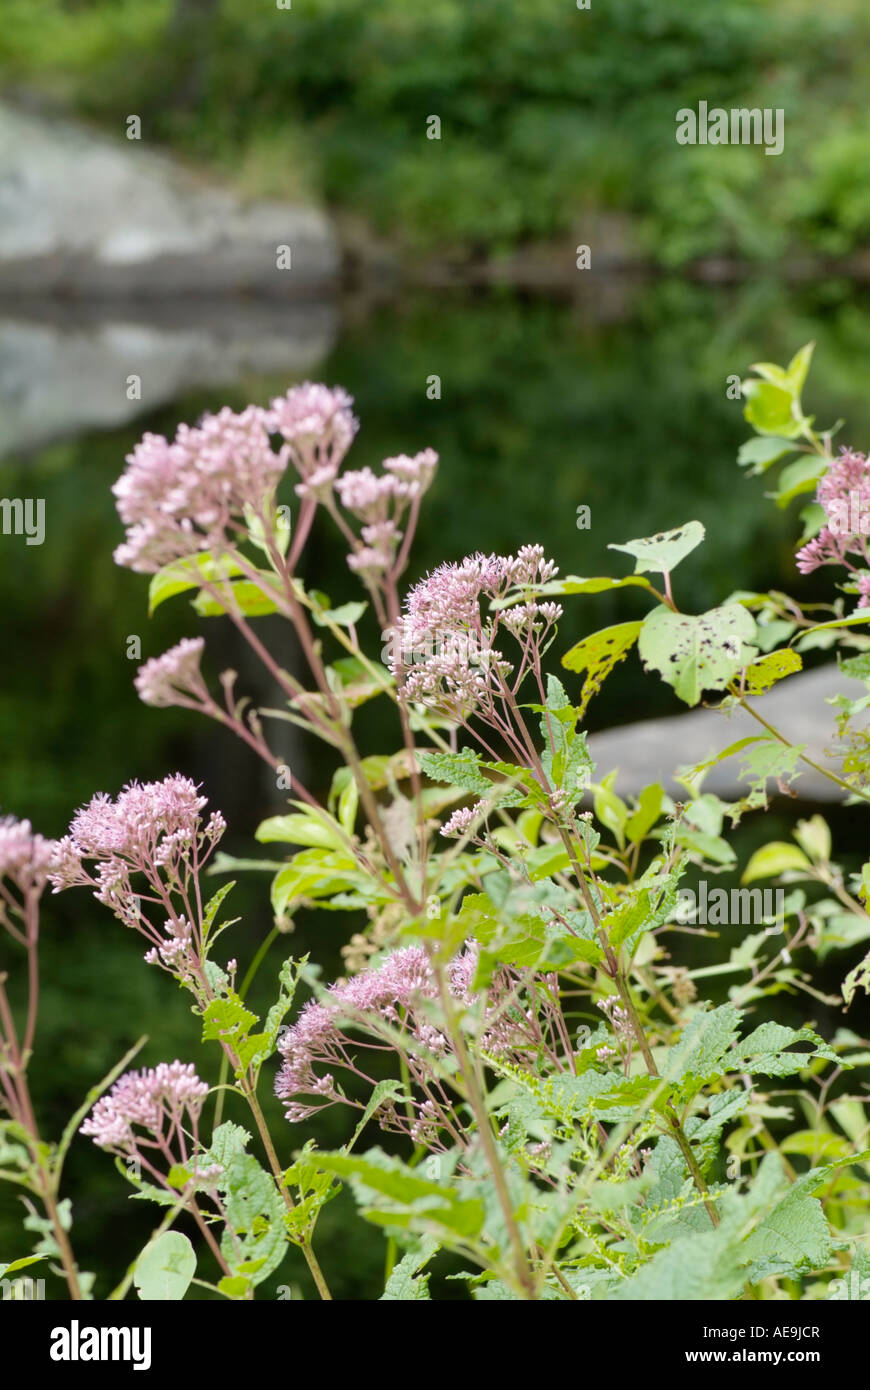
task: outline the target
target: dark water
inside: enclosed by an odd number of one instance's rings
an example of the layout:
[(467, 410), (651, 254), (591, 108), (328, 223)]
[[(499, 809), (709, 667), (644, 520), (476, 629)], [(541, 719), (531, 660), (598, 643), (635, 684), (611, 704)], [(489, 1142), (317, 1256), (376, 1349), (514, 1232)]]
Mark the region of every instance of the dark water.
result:
[[(862, 448), (870, 435), (870, 302), (845, 281), (796, 288), (762, 281), (728, 292), (674, 281), (642, 287), (603, 282), (575, 302), (461, 294), (289, 312), (247, 305), (167, 310), (16, 309), (0, 319), (0, 496), (45, 498), (46, 542), (29, 548), (21, 537), (0, 536), (0, 811), (28, 817), (46, 834), (61, 834), (73, 809), (93, 793), (179, 769), (197, 778), (231, 824), (226, 848), (247, 853), (255, 824), (276, 807), (276, 792), (244, 747), (181, 711), (147, 710), (134, 697), (128, 639), (139, 635), (144, 658), (203, 628), (182, 597), (146, 618), (146, 579), (114, 567), (111, 554), (121, 535), (109, 490), (130, 447), (145, 429), (168, 433), (208, 409), (265, 400), (305, 376), (343, 385), (355, 396), (362, 429), (351, 458), (354, 467), (431, 444), (443, 461), (424, 513), (410, 578), (476, 549), (504, 551), (538, 540), (566, 573), (625, 573), (624, 559), (606, 545), (700, 518), (708, 541), (679, 571), (676, 593), (682, 607), (700, 612), (739, 588), (783, 587), (808, 596), (791, 563), (797, 521), (763, 500), (764, 480), (744, 481), (733, 460), (748, 430), (725, 382), (756, 360), (784, 361), (810, 337), (817, 340), (817, 363), (804, 399), (823, 425), (843, 414), (850, 424), (841, 439)], [(82, 1095), (143, 1031), (154, 1034), (138, 1063), (179, 1055), (209, 1070), (189, 1011), (166, 978), (140, 965), (141, 947), (86, 895), (49, 899), (43, 931), (46, 981), (35, 1083), (47, 1134), (56, 1135)], [(127, 1194), (107, 1159), (95, 1165), (81, 1142), (73, 1150), (68, 1174), (83, 1265), (101, 1270), (96, 1295), (104, 1296), (155, 1222)], [(370, 1293), (383, 1259), (380, 1237), (349, 1219), (341, 1198), (322, 1217), (324, 1264), (346, 1298)], [(673, 696), (625, 662), (590, 711), (590, 728), (602, 727), (674, 709)], [(326, 913), (274, 948), (264, 968), (254, 1005), (265, 1003), (282, 953), (310, 949), (330, 974), (349, 925)], [(576, 600), (560, 632), (560, 652), (584, 633), (644, 611), (632, 594)], [(324, 529), (314, 537), (307, 563), (307, 580), (339, 600), (355, 593), (340, 543)], [(251, 877), (236, 889), (236, 910), (246, 913), (230, 951), (247, 960), (271, 925), (264, 879)], [(213, 620), (209, 670), (234, 665), (255, 698), (270, 691), (224, 622)], [(8, 1191), (0, 1190), (0, 1259), (24, 1254)], [(362, 721), (366, 752), (392, 752), (397, 740), (375, 709)], [(324, 793), (333, 768), (328, 755), (292, 750), (314, 790)], [(137, 371), (142, 377), (142, 406), (126, 400), (125, 383)], [(324, 1124), (321, 1142), (343, 1142), (343, 1118)], [(591, 530), (577, 530), (577, 507), (591, 507)], [(427, 378), (441, 377), (441, 400), (426, 399)], [(303, 1278), (290, 1257), (280, 1279)], [(842, 832), (859, 842), (854, 814)], [(286, 1156), (302, 1139), (287, 1132)]]

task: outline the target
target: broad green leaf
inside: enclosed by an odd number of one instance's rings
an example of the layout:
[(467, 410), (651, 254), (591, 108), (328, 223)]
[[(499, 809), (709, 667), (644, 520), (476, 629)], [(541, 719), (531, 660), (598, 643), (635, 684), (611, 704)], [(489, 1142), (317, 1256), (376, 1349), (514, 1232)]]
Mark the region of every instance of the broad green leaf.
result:
[(691, 521), (679, 527), (650, 537), (634, 540), (621, 544), (609, 544), (607, 548), (627, 553), (636, 559), (635, 574), (644, 574), (650, 572), (669, 573), (704, 540), (705, 532), (703, 524), (698, 521)]
[(593, 695), (599, 691), (604, 681), (618, 662), (625, 659), (638, 637), (642, 625), (641, 621), (632, 621), (604, 629), (580, 641), (562, 656), (562, 667), (575, 672), (587, 672), (582, 689), (578, 714), (582, 718)]
[(775, 502), (780, 509), (785, 508), (796, 497), (803, 494), (816, 491), (817, 483), (827, 469), (826, 461), (814, 455), (799, 457), (784, 468), (778, 480), (776, 492), (764, 494)]
[(739, 449), (737, 461), (740, 466), (750, 465), (748, 476), (754, 476), (762, 473), (775, 462), (786, 454), (793, 452), (795, 446), (792, 441), (770, 436), (754, 436), (745, 442)]
[[(366, 601), (349, 601), (333, 609), (329, 603), (313, 606), (311, 610), (312, 618), (315, 624), (321, 627), (328, 627), (332, 625), (343, 627), (350, 627), (356, 625), (369, 607)], [(322, 599), (326, 597), (317, 591), (311, 591), (309, 596), (313, 598), (315, 594)]]
[(204, 553), (194, 559), (174, 562), (164, 567), (153, 575), (149, 583), (149, 617), (165, 600), (190, 589), (200, 587), (203, 582), (214, 582), (230, 579), (241, 574), (239, 567), (226, 556), (215, 557), (209, 553)]
[(678, 697), (691, 706), (699, 704), (703, 691), (723, 690), (739, 671), (757, 656), (756, 648), (749, 644), (756, 634), (755, 622), (745, 608), (738, 604), (729, 604), (698, 616), (678, 614), (663, 605), (653, 610), (644, 621), (639, 638), (639, 652), (645, 667), (659, 672), (667, 683), (673, 686)]
[(747, 403), (744, 409), (744, 418), (761, 434), (793, 439), (801, 434), (801, 424), (793, 412), (796, 401), (792, 391), (767, 381), (748, 379), (741, 383), (741, 393)]
[(245, 616), (265, 616), (278, 611), (278, 605), (268, 592), (270, 588), (277, 594), (280, 585), (276, 578), (263, 571), (259, 585), (247, 579), (240, 579), (217, 586), (219, 598), (202, 589), (193, 601), (193, 606), (198, 615), (204, 617), (221, 616), (238, 608)]
[(741, 883), (747, 883), (761, 879), (774, 877), (788, 870), (810, 871), (811, 866), (810, 862), (798, 846), (787, 842), (773, 841), (762, 847), (753, 854), (741, 878)]
[(281, 842), (313, 847), (319, 847), (344, 851), (346, 847), (345, 839), (328, 823), (325, 816), (310, 814), (289, 814), (270, 817), (260, 823), (255, 832), (255, 838), (262, 843)]
[(434, 780), (445, 782), (481, 796), (492, 795), (494, 788), (493, 783), (484, 776), (480, 768), (480, 756), (470, 751), (455, 753), (430, 752), (420, 750), (416, 755), (421, 771), (427, 776)]
[(188, 1237), (176, 1231), (166, 1231), (143, 1249), (134, 1266), (133, 1279), (141, 1301), (178, 1301), (184, 1298), (196, 1270), (196, 1256)]

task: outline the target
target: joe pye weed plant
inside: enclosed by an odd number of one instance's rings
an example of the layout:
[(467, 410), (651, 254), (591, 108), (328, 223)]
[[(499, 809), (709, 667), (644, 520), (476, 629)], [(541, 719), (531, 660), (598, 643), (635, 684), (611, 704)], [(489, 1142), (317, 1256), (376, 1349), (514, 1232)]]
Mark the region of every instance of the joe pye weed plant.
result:
[[(0, 916), (30, 991), (24, 1019), (15, 1018), (0, 973), (0, 1176), (23, 1191), (35, 1249), (10, 1252), (7, 1272), (45, 1259), (64, 1274), (71, 1299), (92, 1297), (95, 1279), (74, 1260), (74, 1200), (60, 1192), (64, 1157), (77, 1132), (112, 1156), (133, 1197), (160, 1206), (154, 1238), (120, 1270), (111, 1297), (183, 1299), (193, 1280), (228, 1300), (249, 1300), (297, 1246), (323, 1299), (330, 1299), (329, 1270), (317, 1258), (317, 1216), (344, 1184), (388, 1243), (384, 1299), (426, 1299), (439, 1251), (451, 1252), (474, 1299), (814, 1299), (840, 1295), (870, 1272), (862, 1244), (870, 1179), (864, 1041), (844, 1023), (829, 1037), (816, 1026), (821, 1004), (843, 1010), (870, 988), (870, 956), (845, 976), (840, 999), (819, 990), (813, 964), (869, 938), (870, 863), (850, 877), (840, 867), (822, 817), (797, 822), (793, 841), (767, 843), (743, 868), (743, 883), (776, 883), (783, 913), (737, 941), (714, 970), (681, 966), (681, 881), (736, 866), (727, 830), (767, 808), (770, 787), (789, 785), (808, 764), (835, 782), (859, 815), (870, 797), (867, 741), (857, 718), (870, 699), (838, 699), (838, 745), (822, 765), (766, 719), (763, 694), (801, 669), (803, 652), (835, 647), (843, 673), (870, 682), (870, 564), (866, 538), (843, 531), (842, 501), (870, 494), (870, 466), (862, 453), (833, 450), (833, 431), (818, 433), (800, 403), (812, 347), (785, 368), (759, 363), (742, 391), (753, 434), (738, 460), (754, 475), (784, 461), (776, 501), (809, 493), (798, 567), (837, 566), (837, 593), (821, 611), (781, 593), (730, 592), (708, 613), (687, 612), (676, 569), (705, 538), (700, 521), (610, 547), (635, 565), (628, 575), (563, 578), (539, 545), (448, 561), (414, 584), (408, 580), (418, 510), (438, 468), (432, 450), (385, 460), (381, 469), (344, 467), (358, 425), (346, 392), (306, 383), (261, 409), (224, 410), (169, 440), (146, 434), (114, 489), (126, 535), (115, 561), (150, 576), (150, 609), (186, 593), (198, 618), (228, 618), (281, 691), (277, 708), (254, 708), (233, 671), (208, 675), (205, 637), (195, 634), (142, 666), (134, 684), (147, 706), (179, 705), (221, 723), (272, 769), (288, 810), (261, 823), (256, 839), (273, 847), (271, 909), (282, 928), (300, 906), (349, 915), (344, 977), (326, 985), (308, 958), (285, 960), (264, 1018), (245, 1002), (264, 949), (242, 970), (226, 949), (228, 874), (252, 867), (219, 851), (225, 820), (183, 771), (92, 798), (57, 843), (10, 819), (0, 829)], [(222, 1052), (221, 1083), (210, 1091), (189, 1057), (131, 1071), (137, 1046), (92, 1092), (57, 1144), (41, 1137), (27, 1083), (37, 1032), (38, 925), (51, 893), (84, 888), (147, 944), (143, 959), (186, 991), (206, 1044)], [(627, 803), (592, 765), (583, 728), (587, 709), (616, 665), (636, 651), (650, 679), (663, 679), (685, 705), (716, 704), (723, 712), (723, 751), (704, 766), (679, 769), (680, 802), (652, 784)], [(304, 547), (318, 525), (337, 526), (363, 597), (338, 605), (299, 578)], [(619, 588), (635, 589), (647, 612), (562, 649), (558, 631), (565, 604)], [(323, 805), (274, 749), (280, 720), (325, 743), (335, 771)], [(375, 698), (390, 706), (394, 738), (385, 748), (360, 745), (355, 710)], [(746, 793), (730, 804), (702, 789), (710, 765), (730, 756), (741, 760)], [(323, 1153), (305, 1133), (310, 1117), (334, 1105), (346, 1112), (346, 1143)], [(755, 719), (758, 733), (728, 744), (725, 714), (739, 705)], [(270, 1132), (258, 1097), (274, 1084), (285, 1120)], [(286, 640), (265, 642), (257, 619), (270, 613), (285, 620)], [(781, 996), (803, 1004), (802, 1027), (775, 1021)], [(708, 1002), (698, 988), (709, 977), (725, 982), (725, 1002)]]

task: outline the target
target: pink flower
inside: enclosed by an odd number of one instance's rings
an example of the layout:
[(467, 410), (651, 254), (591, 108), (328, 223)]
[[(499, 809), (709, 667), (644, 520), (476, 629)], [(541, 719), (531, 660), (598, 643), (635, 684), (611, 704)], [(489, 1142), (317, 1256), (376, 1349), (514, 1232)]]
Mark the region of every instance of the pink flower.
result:
[(261, 408), (251, 406), (238, 415), (226, 407), (216, 415), (205, 415), (197, 428), (180, 424), (174, 442), (148, 432), (127, 458), (128, 467), (113, 488), (120, 517), (127, 528), (127, 539), (115, 552), (116, 563), (141, 572), (155, 572), (170, 562), (193, 557), (202, 550), (223, 553), (232, 543), (232, 536), (244, 529), (246, 508), (261, 518), (273, 512), (275, 487), (286, 468), (289, 450), (286, 446), (275, 453), (269, 437), (268, 416)]
[(294, 490), (301, 496), (319, 497), (329, 490), (358, 429), (358, 422), (352, 412), (353, 399), (341, 388), (329, 388), (321, 384), (304, 383), (272, 401), (268, 419), (268, 428), (281, 434), (287, 444), (290, 458), (303, 480)]
[[(867, 549), (867, 538), (870, 533), (870, 465), (865, 455), (845, 448), (817, 484), (816, 500), (826, 513), (827, 523), (816, 536), (798, 551), (795, 564), (800, 573), (807, 574), (825, 565), (840, 565), (850, 571), (859, 592), (858, 608), (867, 606), (870, 593), (870, 576), (864, 567), (870, 565)], [(849, 556), (856, 556), (861, 563), (860, 569), (851, 562)]]
[(23, 894), (42, 893), (57, 856), (57, 844), (33, 832), (28, 820), (19, 821), (10, 816), (0, 821), (0, 878), (6, 878), (16, 885)]
[(136, 1146), (134, 1127), (168, 1143), (177, 1137), (186, 1122), (195, 1128), (209, 1087), (196, 1074), (193, 1064), (161, 1063), (156, 1068), (127, 1072), (114, 1085), (108, 1094), (99, 1100), (79, 1132), (92, 1138), (97, 1146), (112, 1150), (128, 1150)]
[[(204, 824), (201, 813), (207, 803), (191, 780), (176, 774), (154, 784), (129, 783), (114, 801), (106, 793), (99, 793), (73, 817), (68, 835), (58, 843), (49, 877), (55, 892), (74, 886), (91, 886), (97, 899), (110, 908), (123, 924), (139, 931), (151, 944), (145, 961), (162, 966), (189, 983), (201, 977), (201, 922), (191, 920), (173, 903), (180, 896), (183, 907), (197, 900), (197, 879), (227, 827), (222, 815), (215, 811)], [(161, 928), (149, 922), (132, 877), (141, 873), (155, 898), (165, 907), (170, 916)]]
[(456, 563), (442, 565), (411, 590), (406, 599), (406, 611), (400, 629), (390, 631), (391, 670), (403, 699), (424, 704), (461, 721), (477, 710), (487, 713), (503, 692), (506, 679), (514, 673), (514, 666), (494, 644), (500, 625), (522, 646), (520, 665), (514, 684), (515, 689), (537, 652), (542, 638), (563, 613), (558, 605), (528, 599), (517, 606), (484, 614), (481, 606), (506, 597), (512, 589), (533, 589), (551, 580), (558, 568), (545, 558), (542, 546), (523, 546), (516, 556), (471, 555)]
[(189, 696), (198, 704), (208, 699), (208, 692), (201, 674), (200, 664), (205, 644), (203, 637), (183, 640), (158, 657), (152, 658), (143, 664), (134, 680), (135, 687), (142, 701), (150, 706), (167, 706), (190, 703)]

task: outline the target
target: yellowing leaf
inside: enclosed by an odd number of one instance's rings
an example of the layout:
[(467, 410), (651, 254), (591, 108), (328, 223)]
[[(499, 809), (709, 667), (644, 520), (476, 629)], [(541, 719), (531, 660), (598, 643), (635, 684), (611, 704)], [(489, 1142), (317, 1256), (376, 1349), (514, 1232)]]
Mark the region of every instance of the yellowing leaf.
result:
[(637, 640), (642, 626), (642, 621), (633, 621), (609, 627), (591, 635), (575, 645), (562, 658), (562, 664), (566, 669), (577, 672), (586, 672), (579, 705), (579, 718), (583, 716), (590, 700), (600, 689), (604, 681), (618, 662), (624, 659)]

